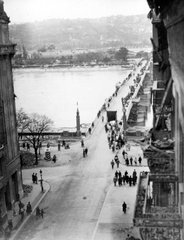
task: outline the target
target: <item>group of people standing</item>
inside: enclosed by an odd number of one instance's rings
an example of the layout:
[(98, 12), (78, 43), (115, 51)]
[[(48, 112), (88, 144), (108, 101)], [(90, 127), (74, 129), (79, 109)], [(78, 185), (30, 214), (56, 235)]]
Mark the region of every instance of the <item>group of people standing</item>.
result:
[(124, 173), (124, 174), (123, 176), (120, 170), (118, 173), (117, 169), (113, 178), (114, 186), (116, 186), (117, 182), (119, 186), (126, 185), (124, 184), (129, 184), (129, 186), (133, 186), (131, 185), (135, 186), (137, 182), (137, 173), (135, 169), (134, 170), (132, 174), (133, 175), (129, 175), (127, 169)]
[(132, 156), (131, 155), (129, 159), (127, 152), (124, 150), (122, 151), (123, 159), (125, 160), (125, 164), (128, 166), (130, 166), (137, 165), (139, 163), (140, 166), (142, 162), (142, 157), (140, 156), (137, 157), (139, 158), (135, 157), (134, 160)]
[(118, 151), (125, 145), (126, 141), (124, 137), (124, 135), (125, 134), (121, 133), (120, 128), (121, 128), (118, 122), (118, 121), (113, 122), (115, 123), (109, 123), (105, 124), (105, 130), (107, 134), (107, 138), (109, 147), (110, 150), (111, 148), (112, 152), (114, 152)]
[(32, 182), (35, 184), (37, 184), (38, 180), (37, 173), (33, 173), (32, 176)]
[(23, 141), (22, 146), (24, 150), (27, 148), (27, 151), (30, 151), (30, 144), (25, 142), (24, 143)]
[(82, 138), (81, 142), (81, 146), (83, 149), (83, 157), (85, 158), (88, 154), (88, 148), (84, 146), (84, 140)]

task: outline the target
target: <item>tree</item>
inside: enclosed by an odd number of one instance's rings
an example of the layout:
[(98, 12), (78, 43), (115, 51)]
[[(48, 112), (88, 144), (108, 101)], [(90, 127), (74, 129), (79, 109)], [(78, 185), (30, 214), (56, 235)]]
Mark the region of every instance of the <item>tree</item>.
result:
[(23, 130), (26, 130), (28, 126), (29, 122), (29, 118), (27, 114), (24, 112), (23, 108), (22, 108), (18, 110), (16, 114), (17, 125), (18, 131), (19, 132), (21, 133), (25, 131)]
[[(22, 132), (28, 132), (31, 134), (25, 137), (32, 145), (34, 149), (35, 155), (35, 165), (39, 164), (38, 163), (38, 150), (40, 146), (40, 139), (42, 135), (43, 132), (50, 130), (50, 128), (53, 123), (53, 122), (51, 119), (44, 115), (40, 115), (36, 113), (31, 113), (33, 114), (27, 115), (22, 109), (20, 114), (18, 115), (17, 113), (17, 120), (19, 128), (20, 129), (22, 129)], [(23, 119), (23, 121), (20, 120)], [(25, 117), (26, 115), (26, 119)]]
[(115, 54), (115, 58), (118, 60), (120, 60), (127, 61), (128, 49), (123, 47), (121, 47)]

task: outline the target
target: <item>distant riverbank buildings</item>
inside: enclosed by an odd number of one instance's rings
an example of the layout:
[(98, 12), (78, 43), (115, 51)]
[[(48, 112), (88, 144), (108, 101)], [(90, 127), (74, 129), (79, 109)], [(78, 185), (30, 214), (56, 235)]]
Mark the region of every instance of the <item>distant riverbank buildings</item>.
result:
[(147, 174), (141, 174), (138, 186), (136, 204), (134, 214), (134, 226), (139, 227), (141, 236), (143, 240), (158, 239), (177, 240), (184, 239), (184, 230), (183, 226), (184, 214), (184, 64), (184, 0), (147, 0), (150, 10), (148, 16), (151, 20), (153, 33), (151, 41), (153, 45), (153, 77), (152, 100), (154, 116), (153, 123), (153, 128), (151, 131), (151, 144), (144, 150), (144, 154), (147, 159), (150, 172)]
[(9, 19), (4, 11), (3, 1), (0, 0), (0, 222), (0, 226), (7, 218), (7, 210), (13, 210), (15, 202), (19, 200), (23, 193), (22, 186), (22, 181), (20, 159), (16, 123), (15, 98), (14, 92), (12, 70), (11, 60), (15, 53), (15, 44), (12, 44), (9, 39), (9, 31), (8, 29)]

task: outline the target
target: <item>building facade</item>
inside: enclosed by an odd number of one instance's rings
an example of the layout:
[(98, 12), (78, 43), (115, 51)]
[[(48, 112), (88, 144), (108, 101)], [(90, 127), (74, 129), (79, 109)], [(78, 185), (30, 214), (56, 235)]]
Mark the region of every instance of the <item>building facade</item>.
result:
[(150, 10), (148, 16), (151, 20), (153, 32), (151, 40), (153, 47), (153, 72), (152, 103), (154, 115), (153, 124), (153, 128), (151, 131), (151, 138), (150, 145), (144, 150), (144, 154), (148, 161), (149, 172), (145, 174), (141, 174), (138, 188), (134, 218), (134, 225), (140, 228), (141, 237), (145, 240), (154, 239), (159, 239), (176, 240), (184, 239), (184, 146), (184, 68), (183, 64), (184, 56), (184, 0), (147, 0)]
[(8, 25), (10, 21), (4, 10), (4, 5), (3, 1), (0, 1), (0, 217), (1, 223), (5, 221), (7, 216), (7, 211), (13, 209), (15, 202), (19, 200), (23, 193), (22, 186), (22, 180), (20, 160), (18, 140), (16, 124), (15, 96), (14, 91), (12, 70), (12, 66), (11, 62), (12, 58), (15, 53), (15, 44), (12, 44), (9, 39), (9, 32)]

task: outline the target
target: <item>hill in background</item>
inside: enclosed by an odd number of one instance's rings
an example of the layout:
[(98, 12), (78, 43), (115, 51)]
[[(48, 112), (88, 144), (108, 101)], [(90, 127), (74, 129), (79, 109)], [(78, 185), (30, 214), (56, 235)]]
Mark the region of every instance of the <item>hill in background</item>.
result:
[(28, 51), (36, 51), (44, 47), (53, 46), (53, 48), (65, 50), (70, 49), (87, 49), (116, 47), (117, 48), (122, 46), (127, 47), (145, 47), (150, 46), (151, 28), (150, 22), (145, 15), (123, 16), (119, 15), (117, 16), (113, 16), (94, 19), (77, 19), (73, 20), (69, 19), (54, 19), (31, 23), (17, 24), (10, 24), (9, 28), (11, 41), (17, 44), (17, 48), (21, 50), (23, 45)]

